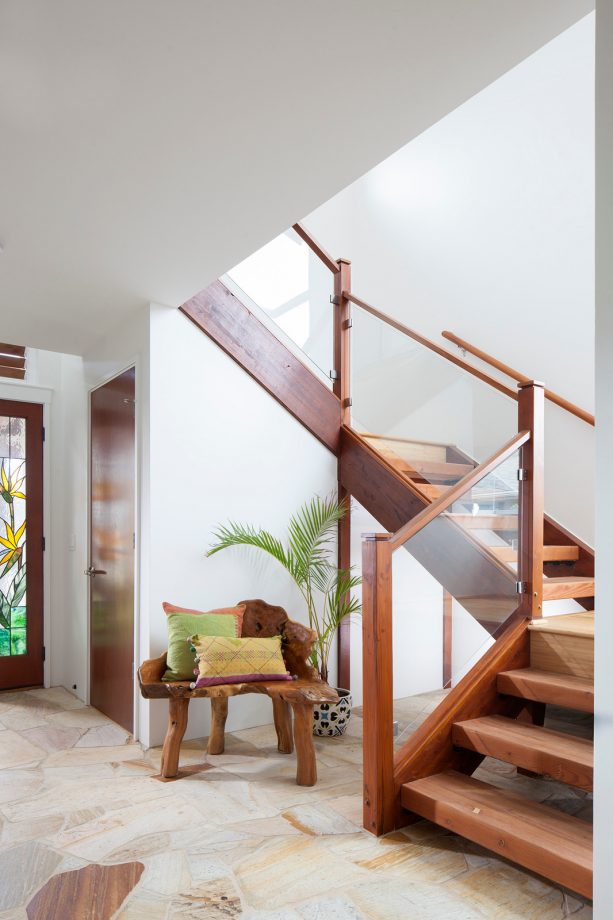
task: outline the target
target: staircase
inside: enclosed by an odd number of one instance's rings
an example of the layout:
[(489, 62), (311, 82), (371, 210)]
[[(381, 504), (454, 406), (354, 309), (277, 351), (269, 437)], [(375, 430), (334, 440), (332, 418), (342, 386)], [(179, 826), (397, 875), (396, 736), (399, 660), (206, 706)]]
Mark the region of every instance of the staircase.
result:
[[(425, 818), (473, 841), (588, 898), (592, 897), (592, 826), (583, 820), (455, 771), (444, 771), (402, 785), (401, 806), (412, 814)], [(530, 666), (497, 674), (497, 693), (529, 703), (553, 704), (582, 712), (594, 712), (593, 668), (594, 615), (588, 612), (541, 619), (530, 623)], [(524, 770), (588, 791), (592, 790), (593, 766), (593, 745), (591, 741), (525, 721), (496, 715), (454, 722), (452, 728), (453, 743), (460, 749), (501, 760)]]
[[(378, 836), (420, 818), (431, 820), (583, 896), (591, 897), (591, 824), (472, 776), (486, 757), (496, 758), (534, 776), (550, 778), (585, 791), (592, 791), (592, 742), (546, 725), (547, 705), (593, 713), (594, 559), (593, 550), (544, 512), (544, 397), (591, 425), (594, 417), (518, 374), (519, 391), (473, 366), (351, 294), (350, 263), (333, 259), (299, 224), (293, 229), (332, 274), (333, 384), (329, 387), (274, 330), (274, 325), (257, 317), (251, 294), (245, 303), (231, 279), (218, 280), (181, 307), (184, 314), (227, 353), (338, 458), (339, 494), (354, 497), (388, 532), (363, 537), (364, 827)], [(393, 751), (392, 553), (404, 547), (493, 638), (495, 642), (400, 749)], [(390, 330), (411, 343), (407, 367), (413, 375), (406, 385), (397, 378), (401, 348), (396, 340), (383, 366), (385, 386), (418, 408), (439, 397), (437, 371), (447, 380), (450, 370), (463, 381), (475, 379), (518, 405), (516, 435), (491, 456), (479, 461), (448, 440), (443, 423), (438, 441), (378, 433), (376, 423), (367, 431), (358, 430), (350, 385), (355, 376), (355, 355), (363, 358), (364, 344), (385, 342)], [(339, 638), (339, 685), (349, 686), (349, 633), (344, 627)], [(339, 566), (350, 566), (350, 518), (348, 514), (339, 527)], [(573, 600), (578, 610), (564, 615), (543, 616), (549, 603)], [(517, 479), (511, 484), (502, 467), (513, 460)], [(367, 333), (356, 348), (356, 317)], [(493, 366), (511, 376), (518, 372), (492, 361)], [(386, 393), (374, 386), (375, 395), (385, 403)], [(420, 403), (420, 380), (428, 381)]]

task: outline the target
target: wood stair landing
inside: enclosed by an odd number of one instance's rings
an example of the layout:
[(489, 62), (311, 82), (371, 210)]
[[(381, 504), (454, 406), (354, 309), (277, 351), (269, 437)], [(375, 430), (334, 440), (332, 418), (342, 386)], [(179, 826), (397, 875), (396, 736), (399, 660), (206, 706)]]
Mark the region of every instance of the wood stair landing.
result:
[(541, 670), (531, 667), (499, 673), (497, 680), (497, 688), (499, 693), (543, 703), (555, 705), (583, 712), (594, 713), (594, 684), (590, 679)]
[(514, 765), (564, 783), (589, 791), (593, 789), (593, 746), (592, 741), (500, 716), (486, 716), (468, 721), (455, 723), (452, 732), (452, 739), (454, 744)]
[(458, 773), (447, 771), (403, 785), (401, 797), (402, 803), (406, 809), (469, 839), (588, 898), (592, 898), (592, 826), (585, 821)]

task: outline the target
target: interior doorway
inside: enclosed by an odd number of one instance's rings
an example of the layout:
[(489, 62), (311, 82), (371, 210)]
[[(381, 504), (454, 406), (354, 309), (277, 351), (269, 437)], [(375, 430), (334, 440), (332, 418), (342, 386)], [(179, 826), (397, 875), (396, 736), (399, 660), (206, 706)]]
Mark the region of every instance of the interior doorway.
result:
[(136, 458), (135, 405), (135, 369), (131, 368), (91, 392), (90, 404), (90, 563), (87, 573), (90, 585), (90, 703), (130, 732), (134, 731), (134, 630)]
[(0, 399), (0, 690), (43, 685), (44, 680), (43, 499), (43, 405)]

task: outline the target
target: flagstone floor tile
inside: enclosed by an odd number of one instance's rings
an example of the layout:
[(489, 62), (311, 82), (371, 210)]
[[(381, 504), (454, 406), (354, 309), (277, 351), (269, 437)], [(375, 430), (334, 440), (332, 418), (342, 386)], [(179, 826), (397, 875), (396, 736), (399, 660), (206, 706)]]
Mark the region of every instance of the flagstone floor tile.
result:
[[(224, 755), (207, 755), (205, 738), (187, 742), (180, 753), (183, 766), (208, 766), (176, 782), (161, 783), (153, 777), (159, 770), (161, 748), (144, 751), (124, 730), (62, 688), (0, 694), (0, 920), (28, 920), (26, 908), (49, 911), (50, 897), (68, 872), (71, 886), (96, 878), (119, 879), (125, 867), (143, 866), (110, 902), (114, 920), (411, 920), (591, 920), (591, 906), (534, 876), (500, 860), (487, 851), (425, 820), (378, 839), (362, 830), (361, 744), (362, 722), (359, 712), (353, 714), (345, 737), (315, 740), (319, 779), (312, 789), (295, 785), (296, 756), (279, 754), (272, 724), (227, 734)], [(592, 796), (557, 783), (517, 775), (510, 766), (486, 758), (477, 775), (484, 780), (589, 819)], [(443, 694), (436, 693), (400, 702), (396, 708), (405, 733), (424, 719)], [(69, 911), (60, 920), (85, 920)], [(587, 726), (579, 719), (576, 732), (584, 732)]]

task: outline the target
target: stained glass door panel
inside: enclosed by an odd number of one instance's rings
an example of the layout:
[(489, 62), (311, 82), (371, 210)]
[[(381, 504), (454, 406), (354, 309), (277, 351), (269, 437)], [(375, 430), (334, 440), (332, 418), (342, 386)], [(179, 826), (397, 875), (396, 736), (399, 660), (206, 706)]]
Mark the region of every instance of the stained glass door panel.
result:
[(43, 684), (43, 618), (42, 475), (42, 405), (0, 400), (0, 689), (33, 686)]

